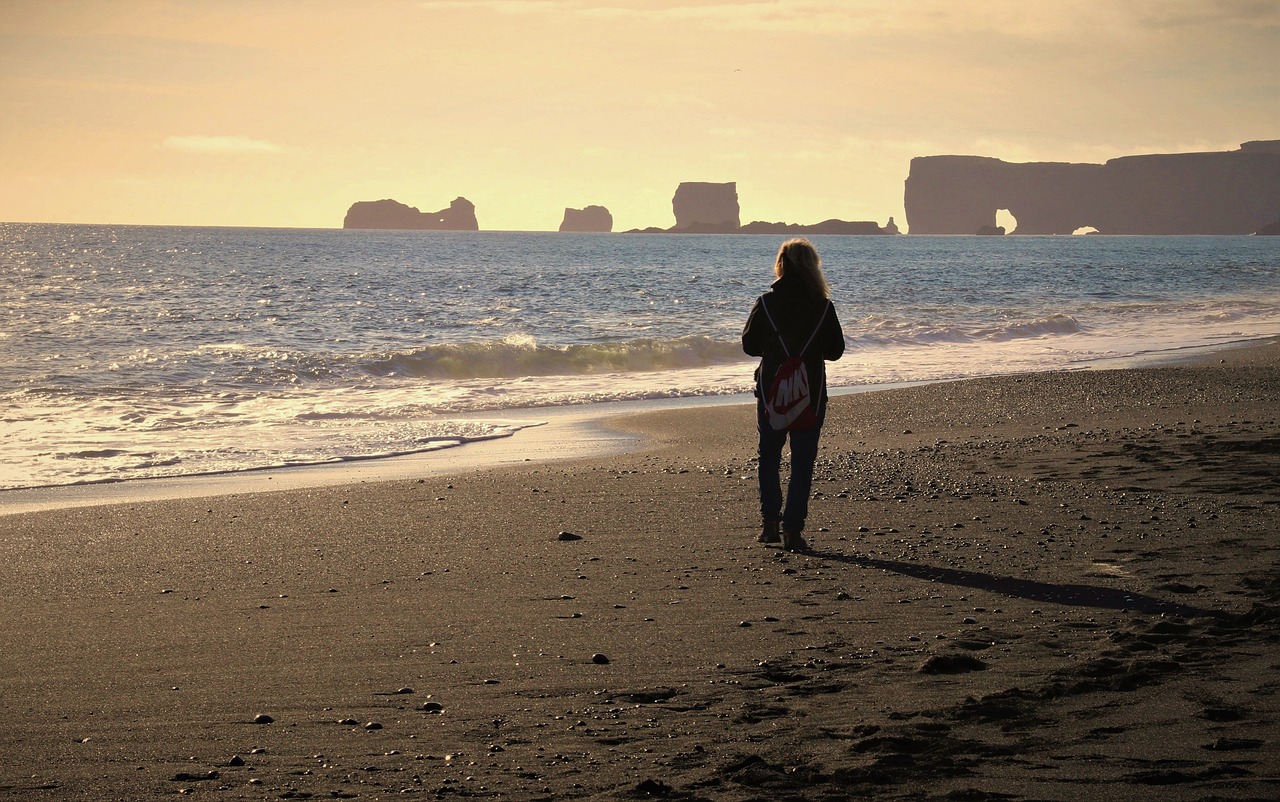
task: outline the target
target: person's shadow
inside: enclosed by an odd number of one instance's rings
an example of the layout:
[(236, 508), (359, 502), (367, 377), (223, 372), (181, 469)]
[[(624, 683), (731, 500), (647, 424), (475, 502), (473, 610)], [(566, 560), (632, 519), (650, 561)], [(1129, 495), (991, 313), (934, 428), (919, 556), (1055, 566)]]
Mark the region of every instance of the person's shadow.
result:
[(923, 564), (888, 560), (859, 555), (850, 555), (827, 551), (809, 550), (808, 555), (815, 558), (870, 568), (880, 569), (928, 581), (973, 588), (1009, 596), (1064, 605), (1191, 617), (1231, 618), (1235, 614), (1167, 601), (1143, 594), (1109, 587), (1081, 584), (1057, 584), (972, 571), (944, 568)]

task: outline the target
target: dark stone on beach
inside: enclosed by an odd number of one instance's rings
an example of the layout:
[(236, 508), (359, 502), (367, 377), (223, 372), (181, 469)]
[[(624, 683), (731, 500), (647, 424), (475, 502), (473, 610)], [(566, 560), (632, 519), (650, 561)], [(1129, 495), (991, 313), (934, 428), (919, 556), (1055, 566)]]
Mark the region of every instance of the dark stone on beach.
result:
[(412, 694), (415, 692), (413, 688), (408, 686), (397, 689), (396, 694), (405, 695)]
[(337, 723), (341, 725), (348, 726), (359, 726), (359, 721), (355, 719), (351, 718), (340, 719)]
[(229, 760), (227, 764), (228, 766), (239, 767), (244, 766), (245, 762), (243, 758), (238, 755), (233, 755)]
[(652, 704), (667, 701), (677, 695), (678, 691), (674, 687), (663, 686), (655, 688), (620, 692), (613, 695), (613, 700), (635, 704)]
[(185, 772), (179, 772), (173, 776), (172, 781), (176, 782), (197, 781), (217, 780), (221, 777), (217, 771), (210, 771), (203, 774), (197, 774)]
[(1225, 751), (1248, 750), (1261, 748), (1265, 743), (1262, 739), (1221, 737), (1208, 744), (1202, 746), (1203, 749), (1215, 751)]
[(917, 669), (920, 674), (956, 674), (984, 670), (988, 667), (984, 662), (969, 655), (961, 654), (954, 655), (935, 655), (930, 657)]
[(661, 781), (652, 779), (646, 779), (637, 784), (634, 790), (635, 795), (643, 797), (662, 797), (669, 796), (674, 790), (672, 787)]
[(255, 716), (252, 723), (259, 724), (272, 724), (275, 720), (273, 717), (264, 713), (262, 713)]
[(440, 703), (432, 701), (428, 701), (423, 704), (421, 709), (428, 713), (441, 713), (443, 710), (443, 705)]
[(383, 729), (383, 725), (379, 722), (375, 721), (370, 721), (364, 725), (364, 730), (379, 730)]
[(1245, 711), (1238, 707), (1227, 705), (1213, 705), (1207, 707), (1198, 714), (1200, 718), (1211, 721), (1220, 722), (1240, 721), (1246, 718)]
[(568, 531), (562, 531), (558, 533), (557, 539), (560, 541), (577, 541), (582, 539), (582, 536)]
[(593, 663), (599, 665), (610, 664), (610, 659), (602, 653), (594, 653), (591, 659)]

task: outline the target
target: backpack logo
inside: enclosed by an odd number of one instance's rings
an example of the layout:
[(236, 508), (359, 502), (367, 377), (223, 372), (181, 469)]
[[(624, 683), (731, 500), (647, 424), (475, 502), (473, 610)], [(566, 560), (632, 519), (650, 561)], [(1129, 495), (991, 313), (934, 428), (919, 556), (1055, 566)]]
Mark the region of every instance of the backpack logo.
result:
[(775, 375), (775, 379), (765, 399), (765, 407), (771, 427), (776, 431), (796, 431), (811, 428), (818, 422), (810, 403), (810, 389), (808, 373), (802, 357), (796, 356), (784, 361)]

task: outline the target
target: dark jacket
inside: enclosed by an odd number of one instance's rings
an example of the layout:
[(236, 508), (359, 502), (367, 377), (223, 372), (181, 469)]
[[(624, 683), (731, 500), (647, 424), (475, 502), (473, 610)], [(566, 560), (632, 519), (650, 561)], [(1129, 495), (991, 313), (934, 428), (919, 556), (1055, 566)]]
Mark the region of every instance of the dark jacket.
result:
[[(761, 357), (761, 364), (757, 370), (757, 396), (761, 386), (769, 387), (779, 366), (786, 357), (770, 319), (777, 325), (790, 355), (798, 354), (814, 331), (823, 310), (830, 303), (827, 299), (812, 295), (798, 279), (785, 276), (773, 283), (772, 288), (754, 303), (742, 334), (743, 351), (748, 355)], [(813, 395), (811, 403), (826, 402), (826, 381), (824, 360), (837, 360), (842, 356), (845, 347), (844, 336), (833, 305), (827, 312), (820, 329), (805, 353), (805, 364), (812, 384), (817, 378), (822, 393)], [(761, 307), (762, 301), (768, 305), (768, 317)]]

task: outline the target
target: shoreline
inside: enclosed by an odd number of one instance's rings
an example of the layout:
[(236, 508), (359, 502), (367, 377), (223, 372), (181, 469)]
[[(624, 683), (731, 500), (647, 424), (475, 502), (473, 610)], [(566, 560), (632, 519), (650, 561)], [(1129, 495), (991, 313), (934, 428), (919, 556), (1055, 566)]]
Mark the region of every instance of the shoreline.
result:
[(814, 552), (795, 556), (759, 544), (752, 412), (747, 404), (677, 408), (617, 419), (624, 435), (648, 437), (643, 450), (380, 482), (43, 511), (0, 519), (0, 633), (0, 686), (11, 724), (0, 733), (0, 798), (35, 802), (107, 799), (417, 798), (750, 800), (788, 798), (1079, 800), (1081, 794), (1147, 801), (1274, 797), (1280, 739), (1280, 549), (1274, 526), (1280, 491), (1280, 342), (1174, 365), (990, 377), (834, 397), (823, 434), (807, 533)]
[[(640, 435), (624, 433), (611, 423), (630, 416), (664, 410), (753, 403), (750, 394), (722, 396), (698, 396), (604, 403), (575, 406), (502, 410), (502, 417), (538, 418), (538, 423), (506, 436), (406, 455), (361, 458), (313, 465), (275, 466), (227, 472), (7, 489), (0, 490), (0, 516), (78, 507), (278, 491), (397, 480), (410, 477), (453, 475), (529, 462), (567, 460), (608, 456), (644, 448)], [(1084, 361), (1077, 366), (1046, 371), (1050, 373), (1174, 365), (1212, 357), (1219, 352), (1254, 347), (1276, 340), (1268, 337)], [(900, 388), (1024, 374), (999, 374), (930, 381), (836, 387), (830, 388), (831, 396), (881, 392)], [(457, 416), (493, 419), (492, 412)]]

